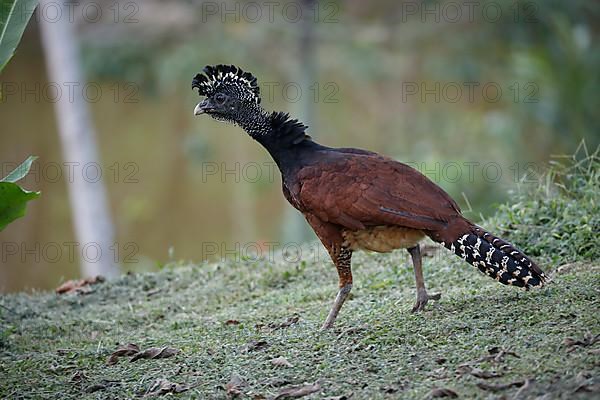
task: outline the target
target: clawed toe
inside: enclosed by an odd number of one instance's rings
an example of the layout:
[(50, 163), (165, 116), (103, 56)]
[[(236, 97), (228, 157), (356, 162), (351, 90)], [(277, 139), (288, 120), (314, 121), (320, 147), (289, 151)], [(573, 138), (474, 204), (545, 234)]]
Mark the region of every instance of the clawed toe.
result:
[(441, 297), (441, 293), (438, 293), (430, 295), (425, 292), (420, 292), (417, 296), (417, 300), (415, 304), (412, 309), (412, 312), (419, 312), (424, 310), (426, 305), (427, 304), (429, 300), (439, 300)]
[(333, 322), (326, 321), (321, 327), (320, 330), (323, 331), (329, 330), (333, 326)]
[(423, 310), (428, 300), (429, 299), (426, 299), (422, 300), (417, 300), (417, 301), (413, 307), (412, 310), (413, 313), (418, 312)]

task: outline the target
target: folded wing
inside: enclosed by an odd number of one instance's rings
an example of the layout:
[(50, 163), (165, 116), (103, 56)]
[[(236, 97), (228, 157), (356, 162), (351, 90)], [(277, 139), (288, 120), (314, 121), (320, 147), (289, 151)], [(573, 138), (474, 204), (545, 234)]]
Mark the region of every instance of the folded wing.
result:
[(316, 166), (308, 166), (301, 169), (298, 174), (299, 200), (305, 209), (324, 221), (330, 222), (352, 230), (361, 230), (368, 226), (395, 225), (429, 231), (436, 231), (442, 229), (454, 218), (460, 215), (460, 209), (451, 197), (434, 183), (415, 169), (386, 157), (373, 154), (359, 154), (339, 153), (320, 161)]

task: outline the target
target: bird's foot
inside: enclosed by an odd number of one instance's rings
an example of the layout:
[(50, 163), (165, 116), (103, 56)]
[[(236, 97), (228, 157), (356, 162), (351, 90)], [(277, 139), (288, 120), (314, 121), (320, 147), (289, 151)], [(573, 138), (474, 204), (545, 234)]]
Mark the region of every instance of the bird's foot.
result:
[(331, 321), (327, 320), (321, 327), (321, 329), (322, 331), (327, 330), (333, 327), (334, 321)]
[(321, 330), (326, 330), (330, 328), (334, 325), (335, 320), (344, 302), (348, 296), (352, 288), (352, 284), (347, 284), (340, 289), (337, 295), (332, 308), (324, 324), (322, 325)]
[(423, 311), (425, 307), (429, 300), (439, 300), (441, 297), (441, 293), (429, 294), (424, 290), (419, 290), (417, 294), (417, 300), (412, 310), (413, 314), (415, 312)]

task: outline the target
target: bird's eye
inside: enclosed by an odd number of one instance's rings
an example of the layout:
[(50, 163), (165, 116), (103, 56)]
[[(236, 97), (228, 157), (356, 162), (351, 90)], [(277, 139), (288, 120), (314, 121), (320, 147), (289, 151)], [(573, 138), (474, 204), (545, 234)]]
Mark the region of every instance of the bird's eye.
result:
[(215, 100), (218, 101), (216, 102), (221, 104), (224, 103), (227, 97), (222, 93), (218, 93), (217, 95), (216, 93)]

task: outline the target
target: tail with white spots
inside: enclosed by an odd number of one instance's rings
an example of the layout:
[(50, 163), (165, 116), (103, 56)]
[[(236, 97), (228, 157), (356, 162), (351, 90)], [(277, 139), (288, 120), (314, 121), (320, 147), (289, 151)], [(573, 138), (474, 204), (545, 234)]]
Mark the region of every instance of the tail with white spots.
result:
[(473, 230), (461, 236), (452, 243), (443, 243), (445, 247), (449, 249), (469, 263), (476, 267), (482, 272), (504, 284), (527, 288), (537, 286), (542, 287), (547, 280), (546, 274), (522, 252), (509, 243), (492, 235), (476, 225)]

